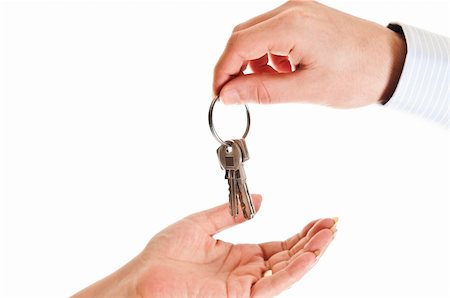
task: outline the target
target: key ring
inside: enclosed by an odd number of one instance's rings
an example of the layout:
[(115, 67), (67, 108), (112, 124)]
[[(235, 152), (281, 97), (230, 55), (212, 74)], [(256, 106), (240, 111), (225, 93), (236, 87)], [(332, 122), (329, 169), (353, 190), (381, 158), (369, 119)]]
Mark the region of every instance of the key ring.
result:
[[(209, 109), (208, 120), (211, 132), (216, 140), (223, 145), (228, 146), (228, 144), (221, 139), (217, 133), (214, 127), (213, 120), (213, 111), (215, 104), (219, 98), (219, 96), (216, 96), (212, 101), (212, 102)], [(247, 118), (247, 126), (242, 138), (243, 140), (247, 135), (249, 131), (251, 121), (250, 117), (250, 113), (247, 105), (245, 105)]]

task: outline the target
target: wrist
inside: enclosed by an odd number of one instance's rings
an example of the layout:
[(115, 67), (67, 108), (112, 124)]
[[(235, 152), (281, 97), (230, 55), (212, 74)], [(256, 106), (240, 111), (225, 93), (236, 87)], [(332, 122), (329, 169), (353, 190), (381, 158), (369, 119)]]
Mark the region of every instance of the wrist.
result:
[(79, 292), (74, 295), (73, 298), (96, 297), (138, 297), (137, 286), (139, 278), (138, 262), (135, 258), (130, 263), (126, 264), (126, 265), (110, 275), (102, 279), (91, 285)]

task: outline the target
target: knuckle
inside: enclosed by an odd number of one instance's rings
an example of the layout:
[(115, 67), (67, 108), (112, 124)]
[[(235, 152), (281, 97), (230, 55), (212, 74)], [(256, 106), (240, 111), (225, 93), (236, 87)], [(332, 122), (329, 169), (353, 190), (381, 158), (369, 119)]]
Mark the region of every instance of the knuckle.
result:
[(296, 21), (300, 18), (302, 18), (304, 14), (303, 10), (299, 7), (297, 6), (295, 6), (285, 11), (284, 15), (286, 20), (291, 21)]
[(263, 79), (262, 78), (258, 78), (256, 82), (256, 85), (254, 90), (255, 92), (254, 97), (255, 95), (255, 98), (259, 104), (267, 104), (272, 103), (272, 99), (265, 84)]
[(228, 47), (231, 48), (237, 44), (241, 37), (241, 35), (238, 30), (238, 32), (233, 32), (230, 37), (227, 44)]
[(233, 29), (232, 33), (238, 32), (238, 31), (242, 30), (243, 26), (242, 24), (237, 24), (239, 25), (236, 25)]
[(296, 29), (300, 23), (304, 18), (304, 13), (302, 9), (298, 7), (291, 7), (271, 19), (271, 25), (272, 29), (285, 33), (289, 32)]
[(298, 3), (298, 5), (293, 6), (286, 10), (283, 14), (283, 19), (290, 24), (294, 24), (304, 20), (304, 19), (308, 17), (308, 7), (302, 3)]

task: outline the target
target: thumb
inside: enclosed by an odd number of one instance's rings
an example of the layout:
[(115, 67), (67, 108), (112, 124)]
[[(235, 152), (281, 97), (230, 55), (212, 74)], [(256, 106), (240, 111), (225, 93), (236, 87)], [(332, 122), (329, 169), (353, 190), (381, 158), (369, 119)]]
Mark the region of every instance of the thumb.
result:
[[(209, 235), (213, 235), (225, 229), (243, 222), (246, 221), (241, 211), (237, 217), (230, 216), (229, 205), (228, 203), (213, 208), (190, 215), (188, 218), (192, 220), (201, 226)], [(253, 201), (256, 212), (259, 210), (263, 196), (255, 194), (251, 195)]]
[(314, 85), (305, 72), (294, 72), (292, 73), (278, 73), (274, 74), (267, 73), (249, 74), (236, 77), (223, 86), (220, 92), (220, 100), (226, 104), (235, 104), (254, 103), (265, 104), (291, 102), (305, 101), (305, 99), (311, 98), (311, 90)]

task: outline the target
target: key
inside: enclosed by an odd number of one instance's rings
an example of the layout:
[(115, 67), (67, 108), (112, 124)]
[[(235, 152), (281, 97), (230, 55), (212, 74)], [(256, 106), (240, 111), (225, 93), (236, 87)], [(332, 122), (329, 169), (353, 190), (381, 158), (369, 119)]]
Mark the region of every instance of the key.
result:
[(229, 187), (229, 205), (230, 215), (234, 217), (238, 216), (238, 206), (236, 198), (236, 184), (234, 178), (235, 174), (235, 170), (226, 170), (225, 179), (227, 179)]
[(245, 218), (250, 219), (254, 217), (255, 213), (255, 209), (247, 187), (245, 169), (244, 171), (243, 163), (249, 159), (249, 153), (244, 139), (238, 139), (225, 142), (227, 145), (220, 146), (217, 151), (218, 156), (222, 169), (226, 170), (225, 177), (228, 181), (229, 187), (229, 196), (230, 214), (234, 217), (238, 215), (240, 207)]
[(213, 108), (219, 98), (217, 95), (213, 100), (210, 106), (208, 116), (209, 127), (215, 139), (222, 144), (217, 150), (217, 154), (221, 165), (221, 168), (225, 170), (225, 179), (227, 179), (229, 187), (229, 198), (230, 214), (234, 217), (238, 215), (239, 211), (239, 204), (246, 219), (250, 219), (254, 216), (255, 212), (254, 206), (247, 187), (245, 169), (244, 171), (243, 163), (249, 159), (247, 147), (244, 140), (249, 131), (250, 125), (250, 113), (246, 104), (247, 126), (241, 139), (231, 140), (224, 142), (219, 136), (214, 128), (213, 119)]
[(249, 159), (249, 155), (247, 147), (244, 139), (237, 140), (232, 140), (238, 145), (240, 150), (241, 150), (242, 160), (238, 170), (235, 171), (235, 177), (234, 177), (236, 185), (235, 188), (243, 214), (246, 219), (250, 219), (254, 217), (255, 213), (255, 210), (252, 199), (249, 192), (247, 187), (245, 169), (244, 171), (243, 163)]
[(226, 144), (222, 145), (217, 149), (217, 153), (220, 163), (222, 169), (225, 170), (225, 177), (228, 181), (229, 187), (229, 197), (230, 215), (234, 217), (238, 215), (239, 211), (238, 207), (239, 199), (237, 191), (237, 186), (235, 176), (237, 171), (240, 167), (242, 163), (242, 153), (238, 144), (233, 141), (227, 141)]
[(233, 141), (238, 145), (241, 151), (242, 155), (242, 162), (249, 160), (249, 155), (247, 147), (245, 140), (246, 139), (234, 139)]

